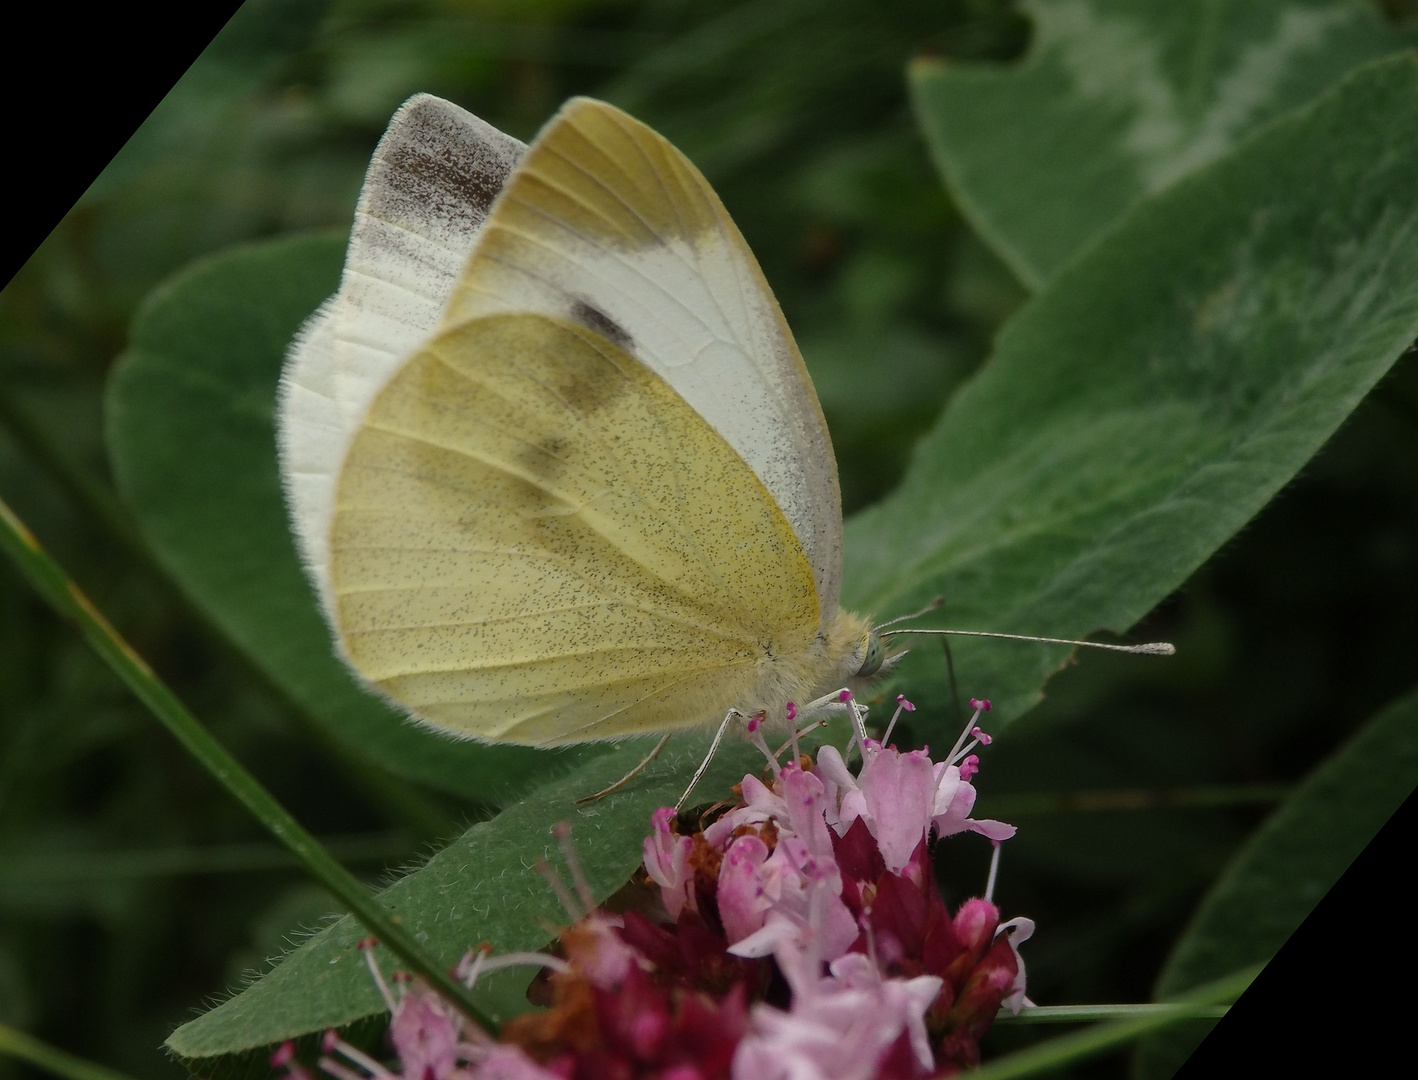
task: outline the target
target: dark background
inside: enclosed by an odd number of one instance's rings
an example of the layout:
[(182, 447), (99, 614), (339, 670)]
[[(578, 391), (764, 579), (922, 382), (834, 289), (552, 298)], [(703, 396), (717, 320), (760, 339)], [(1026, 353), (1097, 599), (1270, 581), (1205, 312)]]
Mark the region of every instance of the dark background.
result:
[[(177, 26), (152, 14), (68, 15), (16, 48), (39, 66), (10, 72), (10, 269), (23, 266), (0, 295), (0, 492), (185, 700), (306, 824), (373, 881), (481, 813), (428, 792), (417, 814), (340, 772), (253, 670), (201, 622), (151, 562), (113, 494), (102, 444), (101, 387), (135, 309), (152, 286), (196, 257), (243, 240), (348, 223), (365, 162), (389, 115), (413, 91), (443, 94), (524, 140), (571, 93), (605, 96), (655, 126), (700, 164), (749, 240), (799, 337), (833, 432), (848, 512), (888, 492), (950, 391), (986, 358), (992, 333), (1026, 294), (961, 220), (929, 164), (906, 99), (904, 63), (927, 51), (962, 61), (1007, 62), (1028, 46), (1029, 23), (1006, 3), (841, 0), (441, 2), (251, 0), (99, 179), (92, 179), (221, 23), (219, 5)], [(1030, 914), (1041, 926), (1027, 950), (1031, 998), (1042, 1003), (1141, 1001), (1203, 891), (1276, 798), (1378, 708), (1412, 686), (1418, 613), (1418, 367), (1410, 354), (1278, 500), (1145, 622), (1138, 637), (1175, 640), (1180, 655), (1167, 666), (1089, 655), (1050, 684), (1048, 701), (999, 740), (983, 760), (981, 812), (1022, 826), (1006, 853), (997, 894), (1006, 914)], [(303, 879), (8, 568), (0, 568), (0, 1020), (144, 1078), (182, 1074), (158, 1049), (166, 1033), (333, 909), (326, 895)], [(941, 870), (956, 900), (980, 888), (985, 845)], [(1127, 1059), (1120, 1054), (1078, 1068), (1079, 1075), (1121, 1076)], [(997, 1050), (1027, 1036), (999, 1033)], [(1188, 805), (1208, 793), (1224, 805)]]

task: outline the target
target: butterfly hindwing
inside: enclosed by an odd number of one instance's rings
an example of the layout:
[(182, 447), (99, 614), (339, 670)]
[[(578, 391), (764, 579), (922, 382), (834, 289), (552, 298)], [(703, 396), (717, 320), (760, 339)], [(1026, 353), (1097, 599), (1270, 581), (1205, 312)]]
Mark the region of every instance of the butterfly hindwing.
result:
[(351, 446), (340, 480), (333, 531), (333, 577), (343, 649), (365, 676), (425, 720), (477, 737), (544, 745), (692, 725), (733, 703), (755, 680), (765, 651), (785, 656), (804, 651), (818, 629), (819, 611), (813, 574), (792, 527), (750, 467), (671, 386), (613, 341), (578, 324), (533, 314), (485, 316), (445, 330), (404, 365), (376, 399)]

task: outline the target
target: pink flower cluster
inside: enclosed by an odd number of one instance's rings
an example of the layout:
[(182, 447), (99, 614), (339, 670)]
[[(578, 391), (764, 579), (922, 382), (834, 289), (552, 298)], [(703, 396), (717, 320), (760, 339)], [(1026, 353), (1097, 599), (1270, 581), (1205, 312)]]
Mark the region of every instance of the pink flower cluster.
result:
[[(972, 702), (977, 711), (953, 751), (938, 763), (924, 750), (903, 752), (859, 735), (850, 748), (863, 758), (856, 774), (833, 746), (780, 765), (752, 723), (749, 731), (769, 760), (764, 777), (744, 776), (738, 803), (691, 834), (680, 833), (675, 810), (656, 810), (643, 851), (649, 893), (617, 915), (596, 910), (571, 858), (582, 908), (560, 942), (560, 957), (474, 957), (465, 963), (469, 977), (514, 962), (539, 962), (546, 970), (534, 985), (550, 1008), (507, 1023), (498, 1042), (465, 1024), (453, 1009), (419, 984), (403, 984), (399, 996), (384, 988), (393, 1016), (389, 1035), (406, 1080), (885, 1080), (948, 1076), (979, 1062), (979, 1040), (1002, 1007), (1017, 1012), (1024, 1000), (1025, 971), (1017, 948), (1034, 929), (1027, 918), (1004, 923), (990, 898), (1000, 842), (1014, 834), (1012, 825), (972, 817), (977, 760), (969, 750), (990, 740), (975, 724), (988, 702)], [(985, 897), (967, 900), (952, 916), (937, 886), (928, 853), (930, 840), (969, 831), (987, 836), (996, 852)], [(392, 1080), (396, 1075), (331, 1034), (320, 1066), (336, 1080)], [(300, 1074), (286, 1049), (278, 1064)]]

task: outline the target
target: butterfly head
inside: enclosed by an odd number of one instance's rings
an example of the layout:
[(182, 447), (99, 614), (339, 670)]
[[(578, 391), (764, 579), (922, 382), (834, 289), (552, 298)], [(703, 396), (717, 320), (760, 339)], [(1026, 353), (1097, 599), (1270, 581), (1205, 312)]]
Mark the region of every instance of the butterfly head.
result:
[(869, 630), (862, 651), (860, 667), (852, 677), (865, 679), (877, 675), (880, 671), (886, 659), (886, 650), (881, 637), (873, 630)]
[(861, 618), (849, 612), (840, 612), (837, 630), (843, 647), (836, 655), (842, 658), (836, 677), (846, 680), (849, 686), (858, 687), (871, 683), (891, 670), (901, 654), (894, 654), (889, 650), (890, 639), (872, 626), (871, 620)]

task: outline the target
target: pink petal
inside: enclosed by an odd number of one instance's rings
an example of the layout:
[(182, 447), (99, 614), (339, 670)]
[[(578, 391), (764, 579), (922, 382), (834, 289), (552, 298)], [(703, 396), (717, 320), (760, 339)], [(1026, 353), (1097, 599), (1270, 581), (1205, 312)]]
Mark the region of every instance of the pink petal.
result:
[(825, 818), (827, 805), (823, 781), (812, 773), (793, 767), (784, 770), (782, 775), (783, 799), (791, 831), (805, 843), (808, 849), (816, 858), (830, 861), (834, 859), (832, 842)]
[(880, 751), (862, 772), (860, 783), (870, 815), (870, 824), (887, 868), (897, 873), (910, 862), (913, 853), (926, 835), (931, 824), (936, 792), (934, 765), (923, 751), (914, 751), (903, 754), (889, 748)]
[(389, 1036), (406, 1075), (424, 1080), (446, 1080), (458, 1069), (461, 1024), (457, 1014), (444, 1000), (422, 983), (415, 982), (409, 986), (390, 1021)]
[(499, 1043), (492, 1045), (487, 1054), (471, 1069), (470, 1080), (563, 1080), (560, 1076), (540, 1066), (530, 1059), (519, 1047)]
[(737, 838), (729, 845), (721, 864), (716, 895), (720, 916), (728, 941), (732, 944), (748, 937), (763, 927), (765, 917), (772, 905), (763, 878), (763, 866), (769, 855), (767, 845), (757, 836), (745, 835)]
[(675, 811), (667, 806), (656, 810), (652, 816), (652, 832), (643, 842), (644, 865), (648, 874), (662, 889), (662, 898), (672, 919), (677, 919), (686, 905), (694, 909), (693, 876), (688, 867), (688, 856), (692, 846), (691, 838), (675, 835), (669, 827), (675, 816)]
[(1019, 916), (1001, 925), (998, 933), (1007, 933), (1012, 930), (1009, 936), (1009, 944), (1014, 953), (1017, 965), (1017, 973), (1009, 991), (1002, 1001), (1001, 1007), (1009, 1010), (1013, 1016), (1018, 1014), (1025, 1000), (1025, 986), (1026, 980), (1025, 965), (1018, 946), (1031, 937), (1035, 928), (1034, 920)]
[(1017, 833), (1017, 826), (992, 819), (971, 819), (967, 826), (970, 830), (981, 834), (997, 842), (1011, 838)]

